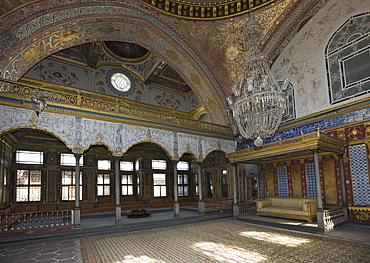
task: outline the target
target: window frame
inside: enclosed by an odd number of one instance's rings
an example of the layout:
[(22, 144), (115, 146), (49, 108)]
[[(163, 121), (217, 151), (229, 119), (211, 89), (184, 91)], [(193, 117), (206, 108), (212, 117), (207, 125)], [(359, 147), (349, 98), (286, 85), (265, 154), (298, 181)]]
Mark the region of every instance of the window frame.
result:
[[(75, 201), (75, 171), (71, 169), (61, 169), (61, 173), (60, 190), (60, 200), (64, 202), (73, 201)], [(65, 172), (71, 172), (71, 183), (69, 184), (63, 184), (63, 173)], [(82, 197), (83, 185), (83, 174), (81, 170), (80, 172), (80, 179), (79, 183), (80, 191), (80, 201), (84, 199)], [(68, 198), (69, 199), (64, 199), (63, 196), (63, 188), (67, 188)], [(72, 194), (73, 192), (73, 196), (70, 196), (70, 192)]]
[[(152, 173), (153, 187), (153, 197), (156, 198), (160, 198), (167, 197), (167, 174), (165, 173), (154, 172)], [(164, 175), (164, 184), (155, 184), (155, 175)], [(159, 189), (159, 195), (156, 195), (156, 193)], [(158, 189), (157, 191), (155, 190)]]
[[(42, 181), (43, 174), (42, 169), (34, 168), (17, 168), (16, 170), (15, 195), (15, 201), (16, 203), (35, 202), (41, 202), (42, 200)], [(28, 173), (27, 184), (19, 184), (18, 181), (18, 171), (27, 171)], [(40, 175), (40, 179), (39, 184), (32, 184), (31, 181), (31, 171), (39, 171)], [(27, 200), (18, 200), (18, 193), (21, 189), (19, 188), (27, 188)], [(39, 193), (39, 197), (38, 200), (30, 200), (30, 196), (33, 192), (29, 190), (32, 188), (37, 188)]]
[[(20, 150), (16, 150), (15, 157), (15, 162), (16, 164), (25, 165), (43, 165), (44, 163), (44, 154), (42, 151), (38, 151)], [(23, 154), (36, 155), (36, 153), (38, 153), (40, 157), (40, 161), (38, 162), (26, 160), (22, 161), (23, 160), (19, 160), (20, 155)]]
[[(111, 196), (111, 180), (112, 182), (111, 173), (109, 172), (102, 172), (107, 170), (99, 170), (97, 174), (96, 181), (96, 196), (98, 197), (102, 197)], [(98, 182), (99, 178), (97, 178), (101, 175), (102, 175), (103, 183), (100, 183)], [(102, 186), (103, 194), (99, 194), (99, 190)], [(109, 179), (109, 183), (106, 183), (106, 177), (110, 178)], [(107, 190), (108, 188), (108, 193), (106, 192)]]

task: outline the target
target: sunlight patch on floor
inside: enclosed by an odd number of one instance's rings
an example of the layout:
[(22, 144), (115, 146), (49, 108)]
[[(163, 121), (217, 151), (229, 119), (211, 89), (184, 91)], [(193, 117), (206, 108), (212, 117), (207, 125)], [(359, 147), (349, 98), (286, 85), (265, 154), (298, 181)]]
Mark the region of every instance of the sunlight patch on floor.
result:
[(130, 255), (126, 255), (123, 260), (114, 262), (117, 263), (166, 263), (165, 261), (154, 259), (144, 255), (145, 256), (134, 257), (136, 256)]
[(311, 242), (309, 241), (311, 240), (300, 238), (296, 238), (288, 236), (275, 234), (264, 232), (255, 232), (251, 231), (249, 232), (242, 232), (239, 234), (246, 237), (250, 237), (256, 239), (279, 244), (291, 247), (296, 247), (303, 244)]
[(299, 226), (304, 226), (313, 227), (317, 227), (317, 224), (310, 223), (306, 223), (296, 222), (298, 223), (292, 222), (277, 222), (280, 224), (290, 225)]
[(200, 242), (193, 245), (193, 248), (202, 252), (207, 256), (215, 260), (220, 262), (233, 263), (239, 262), (250, 263), (254, 263), (264, 261), (268, 259), (267, 257), (255, 252), (246, 250), (235, 246), (229, 246), (217, 243), (211, 242)]

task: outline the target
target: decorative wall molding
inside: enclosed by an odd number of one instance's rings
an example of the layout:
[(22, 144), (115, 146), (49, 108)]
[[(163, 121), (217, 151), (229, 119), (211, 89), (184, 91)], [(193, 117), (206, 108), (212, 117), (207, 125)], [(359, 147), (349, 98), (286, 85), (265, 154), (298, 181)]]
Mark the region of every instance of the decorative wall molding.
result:
[(202, 2), (196, 1), (170, 0), (153, 0), (141, 0), (139, 1), (157, 10), (159, 10), (169, 15), (183, 18), (187, 19), (200, 20), (211, 20), (227, 18), (246, 13), (252, 10), (262, 7), (275, 1), (276, 0), (261, 0), (257, 1), (235, 0), (211, 1), (206, 1)]
[(211, 152), (215, 150), (220, 150), (226, 153), (232, 152), (236, 149), (234, 141), (210, 138), (202, 136), (192, 135), (165, 130), (111, 122), (46, 112), (42, 112), (39, 117), (39, 123), (34, 127), (28, 122), (33, 114), (32, 110), (4, 106), (0, 106), (0, 134), (11, 130), (25, 128), (34, 129), (38, 129), (51, 134), (59, 139), (70, 149), (75, 153), (82, 153), (92, 145), (99, 144), (106, 145), (113, 155), (117, 156), (121, 156), (131, 147), (142, 142), (152, 142), (162, 147), (170, 159), (177, 160), (185, 153), (193, 154), (197, 161), (202, 161)]

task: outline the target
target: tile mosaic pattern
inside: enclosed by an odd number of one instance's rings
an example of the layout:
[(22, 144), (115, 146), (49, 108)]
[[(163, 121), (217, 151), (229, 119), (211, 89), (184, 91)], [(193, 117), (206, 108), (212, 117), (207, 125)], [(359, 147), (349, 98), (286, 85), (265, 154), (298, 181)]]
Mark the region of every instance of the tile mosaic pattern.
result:
[(307, 187), (307, 197), (310, 198), (315, 198), (317, 197), (316, 186), (316, 180), (314, 167), (314, 163), (309, 163), (305, 164), (306, 185)]
[[(325, 130), (347, 125), (353, 124), (359, 122), (370, 120), (370, 107), (368, 107), (363, 109), (346, 113), (344, 114), (318, 121), (314, 121), (308, 124), (291, 128), (285, 127), (283, 123), (279, 128), (287, 128), (287, 129), (281, 132), (276, 132), (272, 137), (263, 138), (264, 144), (286, 139), (292, 138), (306, 134), (316, 132), (319, 130)], [(254, 147), (254, 140), (237, 145), (240, 148), (245, 148)], [(353, 105), (354, 106), (359, 106), (368, 104), (370, 102), (366, 101)], [(351, 106), (341, 108), (340, 111), (350, 110)], [(335, 113), (339, 110), (334, 111), (325, 113), (325, 115), (329, 115), (329, 117), (331, 113)], [(313, 118), (320, 118), (322, 115), (318, 115)], [(310, 121), (310, 119), (306, 119), (303, 121)], [(294, 123), (295, 126), (300, 123)]]
[(278, 189), (279, 197), (289, 197), (288, 190), (288, 186), (287, 171), (287, 167), (285, 166), (280, 166), (282, 167), (277, 167), (278, 183)]
[(353, 193), (354, 199), (354, 205), (370, 205), (370, 190), (369, 173), (366, 152), (366, 147), (364, 143), (359, 145), (349, 146), (350, 163), (352, 178)]
[(370, 253), (370, 246), (363, 244), (326, 238), (314, 235), (310, 235), (269, 228), (226, 220), (217, 220), (168, 228), (117, 235), (81, 239), (81, 249), (85, 263), (134, 262), (170, 263), (207, 262), (226, 262), (230, 263), (245, 262), (319, 262), (323, 263), (340, 262), (363, 263)]

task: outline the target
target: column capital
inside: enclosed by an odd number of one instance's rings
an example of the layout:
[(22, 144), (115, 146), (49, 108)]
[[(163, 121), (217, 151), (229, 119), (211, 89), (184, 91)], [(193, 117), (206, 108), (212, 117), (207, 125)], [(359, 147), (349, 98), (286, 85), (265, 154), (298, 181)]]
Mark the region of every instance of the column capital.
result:
[(318, 147), (317, 149), (311, 149), (311, 151), (315, 154), (316, 152), (316, 155), (319, 151)]
[(116, 161), (120, 161), (122, 157), (122, 156), (113, 155), (114, 160)]
[(80, 159), (83, 154), (81, 153), (73, 153), (73, 154), (76, 159)]

